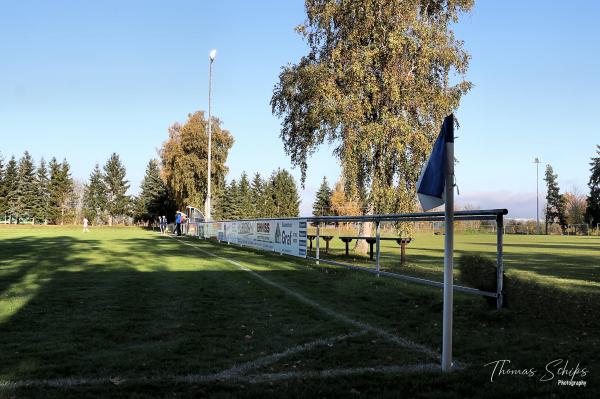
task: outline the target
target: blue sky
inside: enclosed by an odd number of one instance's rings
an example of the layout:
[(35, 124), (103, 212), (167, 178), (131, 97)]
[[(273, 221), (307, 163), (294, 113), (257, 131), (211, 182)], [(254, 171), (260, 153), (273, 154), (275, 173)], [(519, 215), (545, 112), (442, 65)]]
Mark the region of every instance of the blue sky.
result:
[[(211, 48), (218, 48), (213, 77), (213, 113), (221, 118), (236, 140), (229, 157), (230, 178), (237, 178), (242, 172), (268, 174), (277, 167), (291, 168), (279, 138), (280, 122), (271, 114), (269, 100), (281, 66), (298, 61), (307, 48), (293, 28), (305, 19), (303, 0), (206, 2), (118, 1), (87, 2), (58, 1), (0, 1), (0, 151), (5, 158), (29, 150), (35, 158), (65, 157), (70, 161), (74, 177), (86, 180), (96, 162), (103, 164), (112, 152), (120, 153), (135, 194), (147, 163), (167, 137), (167, 127), (176, 121), (184, 121), (188, 112), (207, 108), (208, 53)], [(463, 16), (454, 30), (472, 56), (468, 77), (475, 85), (456, 112), (461, 124), (456, 145), (459, 201), (482, 207), (508, 207), (513, 217), (535, 217), (535, 167), (532, 162), (535, 156), (555, 167), (562, 190), (578, 189), (587, 193), (588, 162), (600, 140), (600, 130), (594, 117), (599, 114), (600, 70), (600, 33), (595, 16), (600, 13), (600, 2), (592, 1), (478, 1), (470, 14)], [(339, 176), (339, 167), (326, 146), (310, 160), (306, 188), (302, 193), (302, 214), (309, 213), (314, 194), (324, 174), (333, 183)]]

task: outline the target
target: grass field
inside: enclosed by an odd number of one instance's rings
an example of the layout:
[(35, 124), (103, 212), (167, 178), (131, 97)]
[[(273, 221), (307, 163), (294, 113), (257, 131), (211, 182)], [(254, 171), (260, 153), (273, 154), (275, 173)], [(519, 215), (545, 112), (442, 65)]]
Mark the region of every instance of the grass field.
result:
[[(573, 292), (582, 293), (600, 293), (600, 237), (595, 236), (504, 235), (504, 262), (507, 275), (513, 276)], [(380, 262), (383, 270), (443, 281), (443, 267), (444, 235), (422, 234), (413, 235), (413, 241), (407, 245), (407, 265), (400, 266), (400, 247), (393, 241), (381, 241), (382, 255)], [(455, 256), (465, 253), (477, 253), (484, 254), (495, 260), (496, 256), (496, 234), (457, 234), (455, 238)], [(352, 250), (349, 257), (345, 255), (345, 244), (336, 237), (340, 235), (353, 235), (331, 229), (324, 234), (334, 235), (328, 253), (324, 253), (324, 244), (321, 240), (321, 258), (370, 267), (374, 267), (374, 262), (369, 260), (369, 256)], [(313, 240), (313, 257), (316, 244)], [(455, 275), (460, 274), (456, 268)], [(350, 249), (355, 245), (353, 240)]]
[[(83, 235), (78, 228), (0, 227), (0, 397), (267, 397), (487, 397), (599, 397), (600, 318), (571, 314), (555, 317), (560, 308), (541, 313), (522, 307), (491, 310), (482, 298), (455, 294), (454, 354), (460, 368), (451, 374), (441, 374), (438, 368), (441, 338), (441, 290), (330, 266), (319, 266), (297, 259), (236, 248), (193, 239), (175, 239), (137, 228), (100, 228)], [(593, 237), (542, 237), (506, 236), (506, 272), (556, 287), (571, 294), (597, 297), (600, 239)], [(442, 237), (418, 237), (408, 251), (413, 273), (438, 274)], [(587, 368), (586, 387), (557, 386), (557, 378), (542, 383), (546, 364), (557, 359), (569, 360), (569, 368)], [(457, 236), (457, 250), (493, 253), (493, 236)], [(510, 358), (512, 369), (536, 368), (536, 376), (502, 375), (490, 382), (491, 367), (484, 364)], [(395, 267), (394, 249), (389, 248), (389, 268)], [(366, 261), (355, 254), (356, 262)]]

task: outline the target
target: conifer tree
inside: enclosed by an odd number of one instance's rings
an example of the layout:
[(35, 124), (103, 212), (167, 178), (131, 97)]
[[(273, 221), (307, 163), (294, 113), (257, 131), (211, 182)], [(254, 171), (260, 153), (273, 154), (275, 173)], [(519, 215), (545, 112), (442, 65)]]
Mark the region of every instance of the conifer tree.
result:
[(300, 200), (297, 189), (296, 183), (292, 175), (286, 169), (279, 169), (273, 174), (271, 183), (272, 189), (272, 193), (271, 191), (274, 209), (274, 213), (273, 217), (297, 217), (299, 214), (299, 208)]
[(4, 217), (5, 215), (5, 207), (4, 188), (4, 178), (5, 170), (4, 159), (0, 152), (0, 215)]
[(600, 145), (597, 145), (596, 154), (597, 152), (597, 157), (592, 157), (590, 164), (591, 168), (590, 169), (591, 174), (589, 179), (588, 186), (590, 190), (589, 196), (587, 197), (586, 204), (586, 219), (588, 223), (592, 224), (592, 226), (597, 226), (600, 222)]
[(61, 168), (58, 162), (54, 156), (49, 163), (49, 195), (50, 193), (48, 212), (48, 217), (51, 223), (56, 224), (60, 223), (61, 209), (60, 205), (61, 197), (60, 191), (61, 191), (60, 184), (61, 176)]
[(9, 217), (9, 223), (12, 223), (16, 214), (16, 201), (18, 178), (18, 174), (17, 161), (13, 155), (7, 164), (4, 174), (2, 196), (4, 207), (4, 213)]
[(251, 187), (246, 172), (243, 172), (238, 186), (239, 213), (239, 218), (244, 219), (252, 217), (252, 206)]
[(174, 206), (167, 206), (169, 202), (167, 188), (162, 179), (160, 173), (160, 167), (157, 160), (153, 159), (148, 163), (143, 181), (142, 181), (140, 194), (137, 200), (137, 206), (136, 219), (149, 221), (156, 220), (158, 216), (165, 215), (172, 212)]
[[(213, 207), (212, 211), (211, 216), (213, 220), (224, 220), (223, 211), (224, 211), (223, 206), (223, 202), (225, 199), (225, 192), (227, 187), (225, 183), (215, 188), (212, 194), (212, 207)], [(204, 209), (201, 211), (204, 212)]]
[(313, 204), (313, 216), (323, 216), (332, 215), (331, 205), (331, 201), (332, 191), (327, 181), (328, 180), (324, 176), (320, 187), (316, 194), (315, 202)]
[(240, 201), (239, 188), (237, 183), (234, 178), (227, 187), (225, 191), (225, 195), (223, 207), (224, 219), (231, 220), (237, 220), (241, 218), (240, 205)]
[(125, 194), (129, 188), (129, 182), (125, 179), (126, 175), (126, 171), (120, 160), (119, 156), (115, 153), (113, 153), (104, 166), (104, 179), (107, 190), (107, 207), (109, 219), (109, 225), (112, 225), (115, 219), (126, 215), (129, 209), (130, 198)]
[(46, 224), (48, 217), (48, 210), (50, 202), (49, 183), (49, 179), (48, 172), (44, 158), (41, 158), (36, 174), (36, 195), (34, 203), (34, 216), (36, 220)]
[(15, 199), (16, 200), (15, 207), (16, 218), (18, 224), (22, 218), (32, 219), (34, 215), (34, 202), (36, 194), (35, 181), (35, 171), (33, 161), (27, 150), (19, 161), (18, 167), (17, 180)]
[(88, 184), (85, 186), (84, 195), (84, 215), (91, 223), (98, 224), (103, 222), (107, 204), (107, 191), (102, 172), (98, 164), (96, 164), (90, 176)]
[(252, 200), (252, 210), (251, 217), (254, 218), (264, 217), (265, 206), (266, 204), (264, 196), (265, 187), (262, 179), (260, 173), (256, 172), (251, 183), (250, 191)]
[(63, 225), (70, 209), (73, 191), (73, 181), (70, 174), (70, 167), (65, 158), (62, 163), (58, 163), (56, 159), (53, 157), (49, 164), (50, 172), (49, 190), (50, 198), (50, 204), (48, 214), (49, 219), (54, 223)]
[(4, 191), (4, 158), (0, 152), (0, 215), (4, 216), (4, 199), (3, 195)]
[(565, 203), (564, 196), (560, 194), (557, 179), (557, 174), (554, 174), (552, 166), (548, 164), (546, 168), (545, 179), (547, 186), (547, 194), (546, 199), (547, 203), (546, 210), (546, 234), (548, 234), (548, 224), (558, 222), (563, 231), (563, 233), (567, 226), (565, 215)]

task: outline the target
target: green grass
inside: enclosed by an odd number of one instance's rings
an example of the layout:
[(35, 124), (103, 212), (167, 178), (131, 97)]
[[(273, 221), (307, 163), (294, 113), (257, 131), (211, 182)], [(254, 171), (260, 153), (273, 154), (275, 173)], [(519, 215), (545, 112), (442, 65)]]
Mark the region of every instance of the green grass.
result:
[[(437, 362), (428, 355), (390, 341), (371, 331), (363, 331), (347, 319), (361, 322), (441, 352), (441, 290), (335, 267), (319, 266), (296, 259), (190, 239), (180, 241), (135, 228), (101, 228), (84, 235), (78, 228), (0, 227), (0, 381), (32, 381), (79, 378), (99, 381), (67, 388), (43, 385), (0, 387), (0, 397), (163, 397), (167, 396), (230, 397), (470, 397), (561, 396), (595, 397), (598, 393), (599, 339), (600, 323), (597, 318), (572, 314), (557, 321), (551, 314), (518, 307), (497, 311), (489, 308), (482, 298), (455, 294), (454, 355), (466, 368), (453, 373), (369, 373), (321, 378), (301, 374), (341, 368), (406, 366)], [(534, 279), (573, 294), (598, 295), (598, 240), (584, 237), (540, 237), (506, 236), (507, 272)], [(490, 383), (490, 369), (483, 364), (509, 358), (517, 368), (537, 368), (541, 374), (546, 363), (559, 357), (588, 368), (587, 388), (563, 387), (520, 376), (502, 376)], [(182, 376), (212, 374), (319, 340), (347, 334), (353, 336), (289, 353), (242, 372), (258, 382), (231, 379), (185, 382)], [(414, 273), (438, 274), (442, 237), (422, 236), (410, 245), (409, 256)], [(464, 236), (457, 236), (457, 250), (493, 252), (493, 236)], [(296, 377), (266, 382), (267, 375), (297, 372)]]
[[(600, 291), (600, 236), (570, 236), (504, 235), (504, 263), (507, 276), (512, 276), (572, 292), (583, 293), (596, 293)], [(407, 245), (407, 264), (400, 266), (400, 248), (394, 241), (381, 241), (382, 255), (380, 262), (383, 270), (443, 281), (443, 265), (444, 235), (422, 234), (414, 235), (412, 242)], [(487, 255), (494, 260), (496, 256), (496, 234), (456, 234), (455, 239), (455, 256), (465, 253), (477, 253)], [(374, 267), (374, 262), (369, 260), (369, 256), (353, 250), (349, 256), (345, 256), (345, 244), (336, 237), (340, 235), (354, 235), (331, 230), (327, 233), (335, 236), (330, 242), (330, 253), (324, 253), (324, 243), (321, 242), (321, 258), (370, 267)], [(313, 239), (313, 257), (316, 243)], [(459, 276), (459, 271), (455, 269), (455, 275)], [(354, 245), (354, 241), (350, 245), (351, 250)]]

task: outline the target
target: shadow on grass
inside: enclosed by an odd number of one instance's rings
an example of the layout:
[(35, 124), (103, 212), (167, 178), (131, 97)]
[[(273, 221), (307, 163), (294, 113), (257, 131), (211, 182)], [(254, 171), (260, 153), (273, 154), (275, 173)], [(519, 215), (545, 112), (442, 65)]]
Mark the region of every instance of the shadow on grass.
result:
[[(4, 379), (49, 378), (111, 376), (128, 377), (213, 372), (303, 343), (352, 331), (352, 327), (337, 321), (224, 261), (173, 240), (156, 236), (121, 239), (117, 245), (100, 245), (92, 240), (82, 246), (80, 240), (68, 240), (64, 247), (52, 247), (54, 238), (35, 239), (37, 245), (28, 247), (34, 257), (52, 256), (53, 261), (40, 267), (48, 273), (31, 299), (0, 326), (0, 345), (3, 361), (0, 365), (0, 376)], [(297, 259), (192, 240), (187, 242), (251, 266), (257, 273), (347, 316), (379, 326), (439, 351), (441, 339), (441, 292), (436, 289), (421, 287), (336, 268), (316, 267)], [(520, 364), (540, 366), (555, 357), (555, 348), (560, 347), (562, 353), (576, 353), (583, 348), (593, 348), (591, 334), (581, 337), (579, 324), (552, 323), (510, 310), (499, 312), (488, 310), (482, 299), (457, 295), (455, 319), (456, 356), (475, 365), (477, 371), (483, 370), (480, 365), (496, 359), (509, 358)], [(317, 359), (326, 367), (343, 359), (345, 363), (330, 366), (354, 367), (364, 365), (364, 347), (353, 356), (349, 347), (338, 357), (324, 357)], [(388, 387), (398, 394), (419, 383), (389, 377)], [(347, 378), (322, 382), (335, 388), (332, 397), (347, 394)], [(21, 279), (34, 271), (26, 258), (20, 258)], [(369, 391), (373, 383), (370, 375), (355, 378)], [(375, 337), (368, 337), (366, 345), (388, 345)], [(586, 364), (592, 360), (589, 351), (582, 351), (579, 360)], [(163, 266), (171, 259), (179, 259), (182, 267)], [(591, 319), (585, 329), (598, 328), (598, 321)], [(459, 382), (471, 373), (454, 375)], [(480, 383), (487, 381), (489, 374), (478, 376)], [(430, 389), (428, 380), (418, 390)], [(478, 385), (473, 384), (468, 389), (480, 392)]]
[[(0, 296), (7, 292), (12, 285), (22, 281), (28, 274), (33, 273), (41, 277), (47, 277), (60, 268), (72, 262), (76, 262), (78, 251), (73, 247), (81, 241), (69, 236), (57, 236), (49, 238), (43, 238), (31, 236), (0, 240), (0, 252), (3, 258), (0, 264)], [(87, 245), (94, 246), (100, 243), (96, 240), (86, 240)]]

